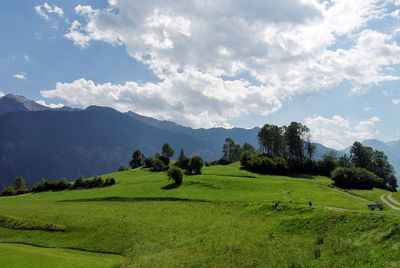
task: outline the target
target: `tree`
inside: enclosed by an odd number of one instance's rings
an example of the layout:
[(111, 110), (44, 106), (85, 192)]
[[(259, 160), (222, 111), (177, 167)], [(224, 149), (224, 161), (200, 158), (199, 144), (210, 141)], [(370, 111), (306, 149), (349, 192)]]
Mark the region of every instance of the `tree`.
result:
[(175, 154), (175, 152), (171, 146), (167, 143), (165, 143), (162, 147), (162, 152), (161, 154), (169, 159)]
[(226, 138), (222, 150), (223, 154), (221, 159), (221, 163), (224, 164), (229, 164), (233, 162), (233, 156), (236, 144), (235, 143), (232, 138)]
[(331, 151), (324, 154), (319, 162), (318, 161), (320, 171), (323, 175), (330, 176), (331, 172), (338, 166), (338, 160), (336, 152), (332, 151)]
[(367, 170), (371, 170), (372, 168), (372, 162), (373, 152), (372, 148), (368, 147), (364, 147), (360, 142), (355, 142), (351, 148), (350, 151), (351, 155), (350, 153), (351, 160), (354, 165), (354, 166), (367, 169)]
[(161, 171), (164, 171), (166, 168), (166, 166), (163, 161), (159, 159), (155, 159), (153, 165), (150, 170), (153, 171), (157, 172)]
[(391, 175), (388, 181), (388, 190), (393, 191), (391, 192), (396, 192), (398, 187), (397, 180), (395, 176), (393, 175)]
[(188, 174), (201, 174), (201, 171), (204, 165), (204, 162), (202, 158), (198, 156), (193, 156), (190, 160), (186, 170)]
[(339, 157), (338, 161), (337, 163), (339, 167), (343, 167), (348, 168), (352, 167), (353, 163), (352, 165), (351, 158), (346, 154), (344, 155)]
[(283, 133), (284, 129), (279, 127), (275, 125), (265, 124), (260, 130), (257, 137), (259, 142), (261, 151), (263, 155), (270, 157), (279, 156), (283, 156), (284, 152), (284, 146)]
[(249, 152), (255, 155), (257, 153), (256, 150), (252, 144), (248, 143), (244, 143), (242, 147), (242, 153), (247, 152)]
[(306, 146), (304, 146), (305, 142), (304, 141), (307, 137), (309, 133), (309, 129), (305, 126), (300, 123), (296, 122), (292, 122), (286, 129), (285, 134), (285, 138), (288, 154), (288, 161), (297, 165), (302, 165), (305, 157), (305, 150)]
[(178, 185), (182, 184), (183, 180), (183, 174), (184, 176), (182, 169), (178, 167), (172, 167), (168, 170), (167, 174), (169, 178), (169, 179), (174, 180), (175, 184)]
[(27, 193), (29, 190), (23, 177), (21, 176), (17, 176), (12, 185), (12, 188), (15, 190), (16, 194), (20, 194)]
[(132, 156), (132, 160), (130, 161), (130, 165), (132, 169), (138, 168), (144, 166), (144, 160), (145, 158), (143, 154), (140, 150), (135, 150)]
[(188, 157), (187, 158), (183, 149), (181, 149), (180, 154), (175, 164), (178, 167), (182, 169), (186, 169), (187, 166), (189, 162), (189, 158)]

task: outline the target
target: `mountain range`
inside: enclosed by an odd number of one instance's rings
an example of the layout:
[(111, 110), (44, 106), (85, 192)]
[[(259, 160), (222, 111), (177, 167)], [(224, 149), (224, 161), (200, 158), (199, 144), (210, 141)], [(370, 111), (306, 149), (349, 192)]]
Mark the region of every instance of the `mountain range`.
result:
[[(197, 129), (181, 126), (172, 122), (158, 120), (131, 112), (123, 113), (107, 107), (91, 106), (83, 110), (66, 107), (54, 109), (41, 105), (24, 97), (9, 94), (0, 98), (0, 189), (10, 184), (16, 176), (23, 175), (30, 186), (42, 178), (53, 179), (64, 177), (74, 180), (78, 175), (89, 176), (116, 171), (120, 165), (127, 165), (134, 149), (140, 149), (147, 156), (152, 156), (160, 150), (163, 143), (168, 141), (178, 154), (180, 149), (184, 148), (187, 155), (197, 154), (208, 160), (220, 159), (222, 146), (226, 137), (230, 137), (237, 143), (242, 144), (247, 142), (257, 146), (257, 135), (259, 128), (246, 129), (242, 128), (227, 129), (223, 128)], [(363, 142), (364, 144), (383, 151), (388, 155), (392, 164), (400, 171), (400, 141), (387, 143), (375, 140)], [(324, 153), (335, 150), (316, 143), (316, 158), (321, 157)], [(336, 151), (339, 155), (345, 153)]]

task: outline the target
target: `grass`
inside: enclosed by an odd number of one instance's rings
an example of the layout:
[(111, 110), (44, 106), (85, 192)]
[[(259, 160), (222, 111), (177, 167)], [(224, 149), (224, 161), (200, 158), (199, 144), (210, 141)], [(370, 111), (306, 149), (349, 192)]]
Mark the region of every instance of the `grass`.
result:
[[(202, 175), (186, 176), (182, 186), (175, 188), (164, 187), (170, 183), (165, 173), (153, 173), (142, 169), (125, 171), (108, 175), (116, 178), (117, 184), (111, 187), (96, 189), (32, 194), (0, 198), (0, 214), (8, 218), (45, 223), (55, 223), (66, 228), (64, 232), (51, 232), (38, 228), (34, 230), (6, 228), (0, 224), (0, 248), (7, 247), (7, 258), (0, 258), (0, 266), (8, 267), (19, 263), (23, 266), (24, 249), (9, 243), (22, 243), (44, 247), (43, 252), (36, 247), (32, 254), (45, 256), (31, 259), (38, 267), (54, 267), (51, 260), (45, 257), (48, 249), (55, 250), (74, 249), (73, 254), (88, 254), (87, 261), (94, 261), (98, 257), (89, 254), (99, 253), (99, 259), (120, 254), (124, 260), (118, 259), (122, 267), (147, 267), (157, 265), (163, 267), (375, 267), (400, 267), (400, 232), (398, 226), (400, 219), (397, 212), (386, 208), (381, 212), (370, 212), (366, 206), (386, 191), (378, 190), (368, 191), (344, 191), (332, 187), (329, 179), (324, 177), (298, 178), (258, 175), (240, 169), (238, 163), (228, 166), (206, 167)], [(94, 263), (91, 267), (113, 266), (116, 262), (112, 257), (109, 262)], [(65, 267), (75, 267), (72, 263)], [(333, 208), (343, 209), (336, 212)]]

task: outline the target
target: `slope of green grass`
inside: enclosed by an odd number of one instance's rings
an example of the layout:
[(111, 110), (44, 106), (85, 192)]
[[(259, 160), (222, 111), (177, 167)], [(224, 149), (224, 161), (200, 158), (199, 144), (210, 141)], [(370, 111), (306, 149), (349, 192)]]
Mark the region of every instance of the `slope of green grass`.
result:
[[(50, 232), (43, 230), (32, 230), (5, 228), (0, 225), (0, 242), (25, 243), (49, 248), (62, 249), (67, 248), (93, 252), (119, 254), (124, 256), (123, 267), (145, 267), (157, 265), (163, 267), (193, 266), (198, 267), (348, 267), (400, 267), (400, 233), (398, 212), (386, 208), (381, 212), (369, 212), (367, 204), (376, 200), (383, 191), (344, 191), (332, 187), (329, 179), (324, 177), (298, 178), (260, 175), (240, 170), (238, 163), (228, 166), (206, 167), (202, 175), (186, 176), (183, 185), (177, 188), (170, 185), (165, 173), (153, 173), (143, 169), (126, 171), (107, 175), (116, 178), (117, 184), (111, 187), (95, 189), (42, 193), (0, 198), (0, 215), (21, 219), (34, 219), (38, 222), (52, 223), (65, 226), (65, 232)], [(15, 248), (15, 257), (0, 258), (0, 267), (16, 259), (19, 251)], [(314, 205), (311, 209), (308, 204), (309, 200)], [(94, 264), (90, 267), (102, 267)]]
[(10, 268), (25, 267), (47, 267), (60, 268), (73, 267), (80, 268), (93, 267), (113, 267), (121, 264), (124, 259), (120, 256), (105, 254), (91, 253), (82, 251), (66, 249), (58, 249), (37, 247), (28, 245), (0, 243), (0, 258), (1, 266)]

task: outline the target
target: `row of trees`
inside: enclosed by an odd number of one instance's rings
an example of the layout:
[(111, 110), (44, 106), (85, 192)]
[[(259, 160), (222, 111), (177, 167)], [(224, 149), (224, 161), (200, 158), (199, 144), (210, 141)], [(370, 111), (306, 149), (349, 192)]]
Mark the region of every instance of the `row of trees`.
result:
[[(377, 187), (396, 191), (397, 183), (393, 168), (390, 164), (387, 157), (384, 153), (365, 146), (358, 142), (354, 143), (350, 151), (350, 156), (344, 155), (339, 157), (334, 152), (330, 152), (324, 155), (318, 160), (314, 160), (315, 146), (311, 141), (311, 137), (309, 129), (300, 123), (293, 122), (288, 126), (281, 127), (274, 125), (267, 124), (262, 127), (258, 133), (259, 149), (257, 150), (250, 145), (246, 144), (242, 146), (238, 145), (231, 139), (226, 139), (223, 147), (221, 160), (219, 162), (224, 164), (234, 162), (240, 159), (242, 167), (255, 172), (272, 174), (305, 173), (318, 174), (328, 176), (332, 175), (336, 185), (341, 187), (364, 188)], [(332, 172), (338, 168), (345, 168), (336, 172), (334, 177)], [(349, 182), (343, 183), (347, 175), (348, 172)], [(357, 179), (361, 175), (368, 179)], [(340, 178), (339, 174), (345, 174), (344, 178)]]
[(43, 179), (32, 187), (28, 187), (23, 177), (19, 175), (14, 181), (11, 186), (7, 187), (1, 194), (3, 196), (10, 196), (24, 194), (32, 192), (33, 193), (51, 191), (72, 190), (87, 189), (110, 186), (115, 184), (116, 182), (114, 178), (108, 178), (104, 179), (100, 177), (95, 177), (90, 179), (86, 179), (82, 176), (77, 179), (73, 182), (69, 182), (66, 178), (59, 179), (61, 180), (51, 181)]
[[(130, 167), (133, 169), (143, 167), (148, 168), (152, 171), (156, 172), (169, 170), (170, 166), (170, 160), (175, 154), (174, 149), (166, 142), (161, 149), (161, 154), (157, 153), (153, 158), (149, 158), (145, 157), (143, 153), (139, 150), (134, 150), (130, 163)], [(201, 174), (201, 171), (204, 165), (204, 162), (202, 158), (198, 156), (187, 157), (183, 149), (181, 149), (179, 156), (177, 160), (173, 165), (185, 171), (187, 175), (196, 174)]]

